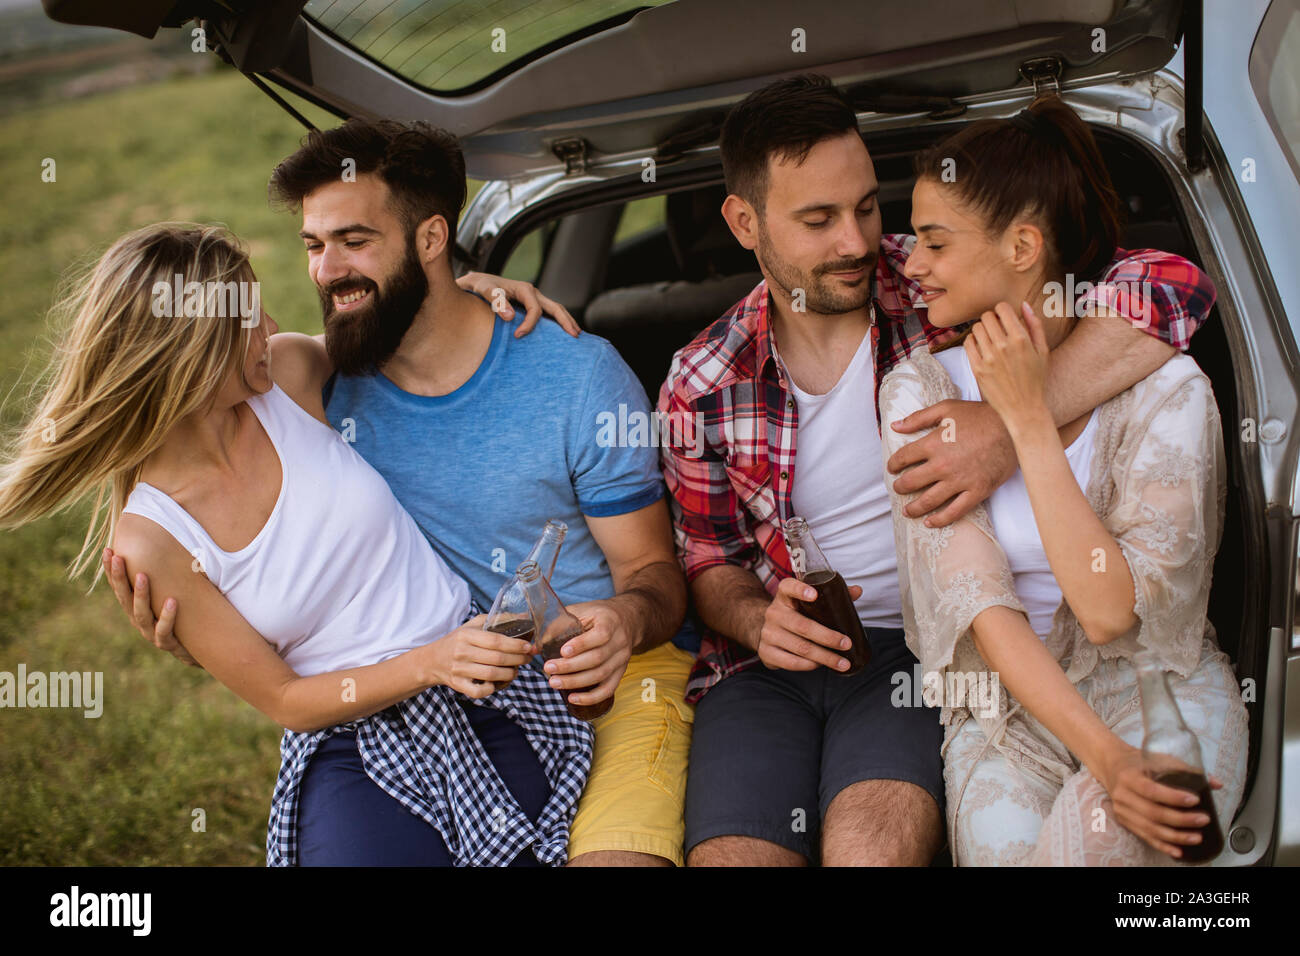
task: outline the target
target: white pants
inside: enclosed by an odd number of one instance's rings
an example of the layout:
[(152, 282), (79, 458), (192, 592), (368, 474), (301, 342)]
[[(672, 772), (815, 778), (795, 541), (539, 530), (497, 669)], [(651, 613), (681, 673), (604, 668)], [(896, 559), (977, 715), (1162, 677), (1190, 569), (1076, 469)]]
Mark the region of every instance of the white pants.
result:
[[(1119, 824), (1105, 789), (1085, 766), (1058, 786), (1020, 771), (987, 742), (978, 722), (968, 719), (953, 735), (944, 760), (949, 832), (955, 858), (960, 865), (1174, 865), (1177, 861), (1144, 842)], [(1206, 770), (1225, 784), (1212, 795), (1225, 838), (1243, 794), (1248, 750), (1247, 714), (1228, 658), (1207, 639), (1197, 668), (1186, 681), (1170, 673), (1169, 683), (1185, 724), (1197, 735)], [(1111, 730), (1130, 745), (1141, 747), (1144, 729), (1136, 672), (1128, 658), (1100, 660), (1093, 672), (1076, 686)], [(978, 757), (969, 781), (958, 803), (958, 792)]]

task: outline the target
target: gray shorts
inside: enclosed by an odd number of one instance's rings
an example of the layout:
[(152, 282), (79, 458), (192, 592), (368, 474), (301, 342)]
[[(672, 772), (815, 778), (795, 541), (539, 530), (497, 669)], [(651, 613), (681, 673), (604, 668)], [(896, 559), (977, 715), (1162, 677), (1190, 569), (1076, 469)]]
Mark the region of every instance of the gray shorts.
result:
[(867, 629), (873, 656), (867, 669), (848, 677), (823, 667), (807, 672), (773, 670), (759, 664), (726, 679), (708, 691), (696, 706), (685, 807), (685, 851), (710, 838), (727, 835), (749, 836), (774, 843), (818, 861), (821, 821), (835, 795), (855, 783), (879, 778), (912, 782), (927, 791), (944, 813), (944, 787), (941, 751), (943, 732), (937, 708), (918, 705), (910, 687), (920, 678), (918, 661), (906, 647), (901, 629)]

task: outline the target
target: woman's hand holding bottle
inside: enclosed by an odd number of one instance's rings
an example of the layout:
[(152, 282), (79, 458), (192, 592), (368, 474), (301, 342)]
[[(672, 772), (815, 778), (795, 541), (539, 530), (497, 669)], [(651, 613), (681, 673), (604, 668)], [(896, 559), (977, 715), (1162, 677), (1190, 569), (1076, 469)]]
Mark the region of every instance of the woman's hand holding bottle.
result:
[[(1097, 777), (1107, 790), (1116, 820), (1127, 829), (1156, 849), (1176, 859), (1183, 857), (1182, 846), (1195, 846), (1202, 841), (1201, 829), (1210, 821), (1207, 816), (1196, 809), (1198, 798), (1188, 790), (1157, 783), (1149, 774), (1140, 749), (1116, 737), (1110, 754)], [(1209, 782), (1212, 789), (1220, 789), (1223, 784), (1211, 775)]]
[(483, 698), (494, 692), (499, 682), (503, 687), (515, 678), (517, 671), (536, 650), (528, 641), (505, 636), (481, 629), (488, 616), (481, 614), (423, 648), (426, 653), (425, 680), (430, 686), (444, 685), (471, 698)]

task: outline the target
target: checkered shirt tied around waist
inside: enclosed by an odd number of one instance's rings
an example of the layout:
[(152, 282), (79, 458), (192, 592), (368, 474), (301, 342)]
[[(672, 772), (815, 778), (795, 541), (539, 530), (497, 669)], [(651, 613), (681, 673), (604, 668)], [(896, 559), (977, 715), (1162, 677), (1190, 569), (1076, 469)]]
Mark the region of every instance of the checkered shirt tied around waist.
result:
[(457, 866), (504, 866), (529, 847), (540, 862), (555, 865), (566, 863), (569, 828), (589, 772), (594, 735), (589, 723), (570, 716), (561, 695), (549, 686), (549, 678), (531, 663), (520, 668), (513, 682), (476, 704), (499, 709), (522, 729), (550, 782), (551, 794), (536, 823), (530, 821), (501, 779), (460, 705), (469, 699), (445, 686), (432, 687), (371, 716), (311, 733), (285, 732), (281, 744), (281, 765), (274, 792), (267, 834), (267, 866), (297, 866), (299, 788), (310, 760), (324, 740), (337, 733), (355, 730), (359, 753), (367, 775), (385, 792), (437, 830)]

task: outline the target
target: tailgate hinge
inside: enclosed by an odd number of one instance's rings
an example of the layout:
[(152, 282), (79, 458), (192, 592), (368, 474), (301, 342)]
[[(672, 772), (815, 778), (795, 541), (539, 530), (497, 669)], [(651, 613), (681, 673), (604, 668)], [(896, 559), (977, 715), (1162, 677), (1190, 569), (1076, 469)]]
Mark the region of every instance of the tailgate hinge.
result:
[(1060, 94), (1060, 81), (1063, 70), (1063, 63), (1059, 57), (1047, 56), (1026, 60), (1019, 67), (1020, 76), (1033, 85), (1035, 98), (1048, 93)]
[(559, 140), (552, 145), (552, 151), (558, 158), (564, 162), (566, 176), (587, 171), (589, 167), (588, 150), (588, 144), (586, 140), (581, 138)]

